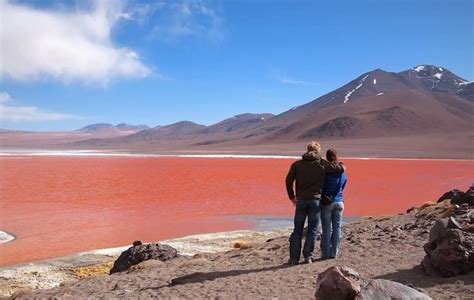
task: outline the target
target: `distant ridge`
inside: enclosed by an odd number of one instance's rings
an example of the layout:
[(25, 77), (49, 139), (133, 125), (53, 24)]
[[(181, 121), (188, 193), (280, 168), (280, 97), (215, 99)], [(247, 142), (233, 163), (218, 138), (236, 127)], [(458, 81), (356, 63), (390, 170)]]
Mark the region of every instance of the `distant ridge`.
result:
[(126, 131), (130, 133), (135, 133), (144, 130), (148, 129), (150, 128), (146, 125), (131, 125), (126, 123), (122, 123), (115, 125), (113, 125), (109, 123), (98, 123), (94, 124), (88, 125), (78, 130), (81, 130), (79, 131), (94, 132), (98, 132), (103, 131), (101, 132), (112, 131)]
[[(473, 156), (468, 141), (473, 140), (474, 83), (458, 76), (445, 68), (432, 65), (419, 65), (398, 73), (378, 69), (362, 74), (344, 85), (310, 102), (290, 109), (277, 115), (267, 113), (259, 114), (250, 113), (240, 114), (208, 126), (197, 124), (190, 121), (181, 121), (173, 124), (151, 128), (143, 125), (113, 124), (102, 123), (89, 125), (79, 130), (86, 135), (64, 142), (61, 147), (79, 149), (119, 149), (146, 151), (211, 151), (243, 149), (281, 149), (285, 147), (289, 149), (310, 139), (324, 140), (341, 147), (358, 147), (375, 153), (381, 145), (387, 145), (384, 151), (390, 153), (410, 148), (416, 149), (418, 155), (424, 155), (425, 150), (433, 152), (434, 147), (442, 147), (446, 157), (450, 151), (445, 146), (447, 141), (462, 157)], [(0, 131), (1, 145), (8, 144), (10, 137), (20, 135), (15, 133)]]

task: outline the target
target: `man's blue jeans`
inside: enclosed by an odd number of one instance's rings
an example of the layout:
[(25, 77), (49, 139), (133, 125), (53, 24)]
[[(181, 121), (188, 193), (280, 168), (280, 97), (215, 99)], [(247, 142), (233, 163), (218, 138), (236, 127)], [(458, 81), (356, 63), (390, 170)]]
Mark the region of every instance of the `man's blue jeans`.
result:
[(321, 242), (322, 258), (335, 258), (338, 256), (340, 244), (341, 230), (342, 216), (344, 208), (344, 202), (334, 202), (327, 205), (321, 205), (321, 212), (322, 234)]
[(320, 200), (298, 200), (296, 206), (294, 220), (294, 229), (292, 234), (290, 237), (290, 259), (295, 262), (300, 261), (302, 238), (306, 217), (308, 217), (308, 231), (303, 250), (303, 255), (306, 260), (313, 257), (314, 248), (317, 230), (320, 218)]

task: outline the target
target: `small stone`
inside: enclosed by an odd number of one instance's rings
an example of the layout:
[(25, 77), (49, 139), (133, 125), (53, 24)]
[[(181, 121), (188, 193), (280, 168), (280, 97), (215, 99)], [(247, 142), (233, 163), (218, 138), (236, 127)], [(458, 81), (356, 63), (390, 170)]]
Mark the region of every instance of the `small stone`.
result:
[(462, 229), (462, 226), (458, 223), (456, 219), (452, 217), (450, 217), (449, 216), (448, 221), (447, 227), (449, 228), (453, 228)]

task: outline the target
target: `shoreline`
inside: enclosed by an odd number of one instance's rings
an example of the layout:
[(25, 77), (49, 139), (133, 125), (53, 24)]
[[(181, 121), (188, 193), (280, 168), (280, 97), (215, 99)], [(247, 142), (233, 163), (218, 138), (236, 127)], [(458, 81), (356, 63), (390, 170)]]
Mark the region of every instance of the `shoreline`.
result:
[[(0, 284), (2, 295), (22, 298), (90, 298), (94, 299), (113, 298), (213, 298), (217, 297), (232, 298), (290, 298), (296, 295), (307, 299), (314, 297), (314, 279), (324, 270), (332, 266), (340, 265), (352, 268), (366, 278), (390, 280), (413, 287), (435, 299), (459, 299), (474, 292), (473, 272), (446, 278), (428, 273), (420, 265), (425, 255), (424, 246), (429, 239), (430, 232), (436, 220), (457, 211), (455, 206), (449, 200), (438, 203), (427, 203), (406, 212), (389, 216), (365, 218), (348, 223), (342, 228), (341, 251), (336, 260), (316, 260), (311, 264), (287, 265), (290, 229), (264, 232), (246, 231), (222, 232), (213, 234), (197, 235), (172, 240), (175, 244), (189, 250), (193, 246), (201, 248), (206, 245), (222, 247), (223, 251), (186, 256), (181, 255), (174, 259), (163, 261), (151, 260), (135, 265), (125, 272), (108, 275), (115, 257), (87, 253), (76, 257), (76, 267), (66, 267), (58, 260), (42, 266), (32, 266), (16, 273), (18, 277), (13, 282), (0, 272)], [(16, 288), (5, 293), (7, 284)], [(97, 257), (108, 259), (97, 265)], [(319, 255), (320, 251), (316, 250), (315, 254)], [(177, 249), (179, 254), (184, 251)]]
[[(0, 297), (10, 297), (14, 292), (24, 290), (31, 290), (48, 289), (60, 286), (63, 282), (74, 282), (85, 276), (80, 271), (83, 268), (105, 267), (110, 269), (111, 266), (121, 253), (133, 245), (98, 249), (85, 251), (69, 255), (38, 261), (18, 264), (2, 267), (0, 267)], [(191, 257), (198, 254), (205, 254), (222, 253), (234, 249), (234, 242), (241, 241), (263, 242), (269, 239), (279, 237), (283, 235), (289, 235), (291, 229), (282, 229), (284, 228), (263, 231), (251, 230), (245, 230), (227, 231), (203, 234), (198, 234), (158, 241), (157, 242), (169, 245), (178, 250), (178, 254), (184, 257)], [(109, 275), (104, 273), (100, 274), (93, 273), (86, 276)], [(147, 241), (145, 243), (150, 243), (153, 241)]]
[[(211, 241), (218, 238), (222, 238), (231, 234), (231, 236), (244, 235), (250, 233), (263, 233), (270, 232), (291, 230), (293, 226), (293, 216), (265, 215), (232, 215), (226, 217), (231, 217), (240, 220), (254, 223), (251, 229), (240, 229), (229, 231), (221, 231), (206, 233), (199, 233), (168, 238), (158, 242), (168, 244), (176, 248), (184, 248), (179, 245), (180, 241), (192, 240)], [(77, 256), (97, 255), (112, 256), (117, 256), (122, 252), (128, 249), (131, 245), (123, 245), (121, 246), (92, 249), (75, 252), (69, 254), (29, 261), (16, 263), (4, 266), (0, 266), (0, 271), (6, 269), (11, 269), (28, 265), (36, 265), (51, 261)], [(343, 225), (345, 225), (361, 220), (363, 216), (343, 216)], [(18, 237), (12, 233), (6, 233), (13, 238), (9, 240), (1, 242), (0, 244), (5, 243), (14, 242)], [(182, 255), (193, 255), (199, 252), (186, 252), (186, 249), (183, 249)], [(216, 252), (211, 247), (210, 253)], [(0, 241), (2, 232), (7, 232), (0, 230)]]
[[(238, 154), (157, 154), (153, 154), (142, 152), (125, 151), (91, 150), (25, 150), (20, 149), (16, 150), (0, 150), (0, 158), (4, 157), (27, 156), (36, 157), (40, 156), (57, 157), (116, 157), (143, 158), (172, 158), (176, 157), (181, 158), (226, 158), (249, 159), (298, 159), (302, 156), (288, 155), (282, 155)], [(412, 161), (474, 161), (473, 159), (465, 158), (455, 158), (451, 159), (443, 158), (421, 158), (399, 157), (374, 157), (352, 156), (342, 156), (341, 159), (358, 160), (389, 160)]]
[(8, 232), (0, 230), (0, 244), (8, 243), (13, 241), (17, 238), (15, 234)]

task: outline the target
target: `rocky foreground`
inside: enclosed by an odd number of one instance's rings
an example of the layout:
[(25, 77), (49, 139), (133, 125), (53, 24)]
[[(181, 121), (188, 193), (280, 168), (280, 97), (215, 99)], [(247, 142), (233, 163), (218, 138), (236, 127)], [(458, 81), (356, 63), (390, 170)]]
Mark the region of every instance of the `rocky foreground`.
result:
[[(452, 204), (451, 198), (437, 203), (427, 203), (418, 208), (412, 208), (406, 213), (394, 216), (375, 218), (368, 217), (346, 225), (343, 229), (342, 252), (338, 259), (316, 261), (311, 264), (287, 265), (289, 232), (280, 232), (281, 236), (261, 242), (247, 240), (236, 243), (234, 250), (224, 252), (171, 257), (166, 256), (166, 260), (152, 259), (130, 266), (125, 266), (126, 271), (119, 270), (111, 275), (92, 276), (51, 289), (16, 293), (12, 298), (116, 298), (120, 297), (133, 298), (251, 298), (314, 298), (316, 289), (325, 282), (317, 276), (332, 266), (340, 265), (345, 267), (326, 272), (351, 275), (353, 269), (359, 273), (357, 280), (375, 285), (386, 280), (394, 281), (412, 287), (413, 292), (421, 292), (435, 299), (472, 299), (474, 292), (474, 280), (472, 246), (472, 220), (473, 204)], [(128, 251), (145, 255), (135, 247), (146, 247), (138, 243)], [(432, 228), (436, 223), (439, 228), (433, 232)]]

